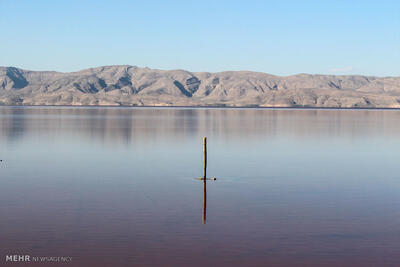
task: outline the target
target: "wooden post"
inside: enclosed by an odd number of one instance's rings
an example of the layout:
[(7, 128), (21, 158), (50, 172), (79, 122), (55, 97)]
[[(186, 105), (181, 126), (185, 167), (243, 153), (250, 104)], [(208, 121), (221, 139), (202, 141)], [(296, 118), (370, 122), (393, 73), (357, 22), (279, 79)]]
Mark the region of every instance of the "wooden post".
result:
[(207, 137), (203, 137), (203, 145), (204, 161), (204, 167), (203, 174), (204, 180), (206, 180), (206, 176), (207, 160)]
[(206, 224), (206, 209), (207, 203), (206, 184), (206, 178), (207, 160), (207, 137), (203, 137), (203, 148), (204, 160), (203, 179), (203, 214), (202, 218), (203, 224)]

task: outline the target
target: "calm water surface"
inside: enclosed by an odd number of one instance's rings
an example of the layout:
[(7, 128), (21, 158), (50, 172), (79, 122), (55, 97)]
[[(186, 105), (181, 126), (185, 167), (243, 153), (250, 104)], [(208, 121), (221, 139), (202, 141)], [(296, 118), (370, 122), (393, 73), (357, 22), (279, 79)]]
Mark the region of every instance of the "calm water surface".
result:
[[(72, 256), (73, 262), (65, 264), (54, 263), (47, 266), (399, 266), (400, 264), (400, 110), (334, 110), (170, 109), (0, 107), (0, 191), (0, 265), (6, 265), (5, 254), (21, 254), (35, 256)], [(202, 176), (202, 136), (208, 136), (208, 177), (216, 176), (218, 181), (207, 181), (207, 224), (202, 223), (203, 203), (203, 182), (194, 178)], [(32, 263), (28, 266), (46, 266)]]

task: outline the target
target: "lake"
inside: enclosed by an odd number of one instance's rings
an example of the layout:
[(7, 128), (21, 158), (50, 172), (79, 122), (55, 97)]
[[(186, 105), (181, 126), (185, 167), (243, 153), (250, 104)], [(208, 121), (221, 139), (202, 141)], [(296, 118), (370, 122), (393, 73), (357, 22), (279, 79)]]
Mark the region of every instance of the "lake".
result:
[[(268, 266), (400, 266), (400, 110), (258, 109), (124, 108), (58, 107), (0, 107), (0, 265), (17, 265), (5, 262), (6, 255), (29, 255), (33, 257), (71, 257), (73, 261), (37, 263), (33, 266)], [(204, 210), (204, 182), (197, 179), (203, 175), (203, 136), (207, 136), (208, 154), (207, 176), (218, 179), (206, 181), (206, 210)]]

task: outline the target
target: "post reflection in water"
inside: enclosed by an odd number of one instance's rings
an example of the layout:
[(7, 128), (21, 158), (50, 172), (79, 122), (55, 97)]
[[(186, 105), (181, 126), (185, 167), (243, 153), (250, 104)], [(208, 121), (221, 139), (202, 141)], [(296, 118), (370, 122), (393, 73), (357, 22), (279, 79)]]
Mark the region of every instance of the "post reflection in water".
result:
[(203, 213), (202, 220), (203, 224), (206, 224), (206, 216), (207, 200), (206, 183), (206, 179), (204, 179), (203, 184)]

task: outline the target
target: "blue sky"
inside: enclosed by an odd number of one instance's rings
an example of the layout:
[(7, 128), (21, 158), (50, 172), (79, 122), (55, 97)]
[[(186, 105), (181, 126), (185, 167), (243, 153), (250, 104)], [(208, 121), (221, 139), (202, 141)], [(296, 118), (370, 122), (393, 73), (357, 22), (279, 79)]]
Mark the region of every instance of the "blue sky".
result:
[(153, 0), (139, 1), (73, 1), (48, 1), (0, 0), (0, 65), (35, 70), (73, 71), (103, 65), (125, 64), (162, 69), (184, 69), (196, 71), (250, 70), (282, 75), (301, 73), (345, 74), (359, 74), (385, 76), (400, 76), (400, 1), (339, 0), (333, 1), (234, 1), (189, 1), (157, 1)]

